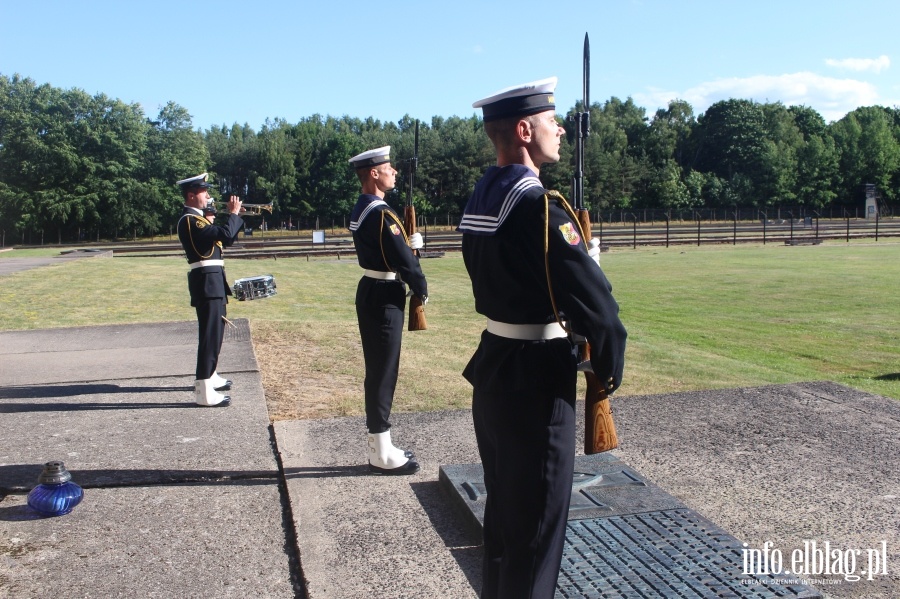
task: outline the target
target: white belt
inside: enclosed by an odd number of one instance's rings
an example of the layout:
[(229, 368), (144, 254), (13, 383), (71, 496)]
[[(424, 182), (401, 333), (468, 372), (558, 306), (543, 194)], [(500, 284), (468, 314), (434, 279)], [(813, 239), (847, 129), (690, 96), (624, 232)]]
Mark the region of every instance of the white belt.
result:
[(203, 260), (193, 263), (188, 264), (192, 270), (198, 268), (209, 266), (224, 266), (224, 260), (220, 259), (214, 259), (210, 260)]
[(495, 321), (487, 319), (487, 331), (495, 335), (507, 338), (521, 340), (544, 340), (567, 337), (567, 333), (560, 324), (556, 322), (544, 325), (536, 324), (512, 324)]
[(375, 279), (384, 280), (394, 280), (397, 278), (397, 274), (394, 272), (387, 272), (365, 269), (363, 274), (367, 277)]

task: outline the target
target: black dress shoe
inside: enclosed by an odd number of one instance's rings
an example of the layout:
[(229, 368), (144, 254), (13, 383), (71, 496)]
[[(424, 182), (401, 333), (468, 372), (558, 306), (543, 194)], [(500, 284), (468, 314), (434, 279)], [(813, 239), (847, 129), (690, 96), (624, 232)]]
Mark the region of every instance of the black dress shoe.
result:
[(419, 471), (420, 467), (417, 461), (410, 459), (403, 465), (396, 468), (390, 469), (378, 467), (370, 463), (369, 468), (373, 473), (385, 475), (409, 475), (414, 474)]
[(232, 384), (233, 384), (231, 380), (226, 380), (224, 384), (220, 386), (214, 388), (215, 391), (220, 391), (231, 390), (232, 388)]
[(216, 404), (207, 406), (207, 405), (198, 404), (197, 403), (198, 407), (212, 408), (225, 407), (229, 407), (231, 403), (231, 396), (225, 396), (223, 400)]
[(416, 456), (415, 455), (412, 451), (406, 450), (404, 450), (404, 456), (409, 459), (413, 458)]

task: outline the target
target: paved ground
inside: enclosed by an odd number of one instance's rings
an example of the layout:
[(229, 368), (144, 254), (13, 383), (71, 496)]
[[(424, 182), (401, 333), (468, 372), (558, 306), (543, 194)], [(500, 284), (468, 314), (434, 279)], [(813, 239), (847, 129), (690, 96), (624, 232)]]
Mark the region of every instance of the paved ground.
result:
[[(193, 406), (191, 394), (196, 343), (196, 323), (93, 327), (0, 333), (0, 495), (7, 494), (0, 502), (0, 597), (66, 596), (71, 597), (296, 597), (291, 577), (292, 545), (286, 541), (283, 500), (263, 394), (246, 320), (229, 330), (220, 370), (233, 379), (241, 395), (229, 409), (206, 409)], [(24, 492), (35, 484), (44, 462), (61, 459), (85, 491), (84, 501), (70, 514), (59, 518), (36, 518), (27, 506)]]
[(2, 260), (0, 260), (0, 276), (31, 269), (50, 264), (59, 264), (57, 263), (88, 257), (101, 257), (110, 258), (114, 255), (112, 251), (108, 251), (81, 249), (49, 257), (16, 257), (14, 250), (6, 250), (1, 253), (5, 254)]
[[(70, 597), (304, 597), (319, 599), (363, 597), (477, 597), (481, 551), (437, 482), (439, 465), (478, 462), (468, 411), (394, 415), (394, 439), (417, 452), (423, 470), (413, 477), (372, 477), (365, 471), (365, 427), (361, 417), (270, 424), (246, 320), (228, 331), (219, 371), (236, 382), (234, 406), (226, 409), (194, 408), (190, 397), (196, 333), (194, 322), (0, 332), (0, 578), (0, 597), (33, 597), (63, 594)], [(615, 454), (670, 493), (756, 549), (767, 542), (787, 556), (807, 540), (846, 550), (887, 547), (889, 574), (875, 580), (816, 586), (830, 597), (900, 597), (900, 403), (825, 382), (696, 393), (616, 398), (614, 404), (622, 447)], [(86, 490), (84, 502), (66, 517), (39, 519), (25, 506), (25, 493), (36, 481), (42, 463), (61, 458)]]

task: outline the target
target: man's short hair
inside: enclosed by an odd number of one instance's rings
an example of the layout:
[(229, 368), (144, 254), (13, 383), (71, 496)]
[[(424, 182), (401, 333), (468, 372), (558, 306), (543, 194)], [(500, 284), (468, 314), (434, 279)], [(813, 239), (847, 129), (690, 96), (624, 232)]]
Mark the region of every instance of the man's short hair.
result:
[(534, 127), (534, 120), (537, 115), (527, 115), (523, 116), (515, 116), (484, 122), (484, 131), (496, 149), (509, 148), (515, 143), (516, 135), (516, 128), (519, 122), (524, 120)]

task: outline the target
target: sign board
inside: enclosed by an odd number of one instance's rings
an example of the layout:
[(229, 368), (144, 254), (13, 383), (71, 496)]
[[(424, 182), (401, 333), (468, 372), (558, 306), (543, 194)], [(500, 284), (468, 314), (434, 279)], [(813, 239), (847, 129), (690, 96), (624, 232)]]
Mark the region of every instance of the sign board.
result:
[(325, 230), (314, 230), (312, 233), (312, 244), (325, 244)]

